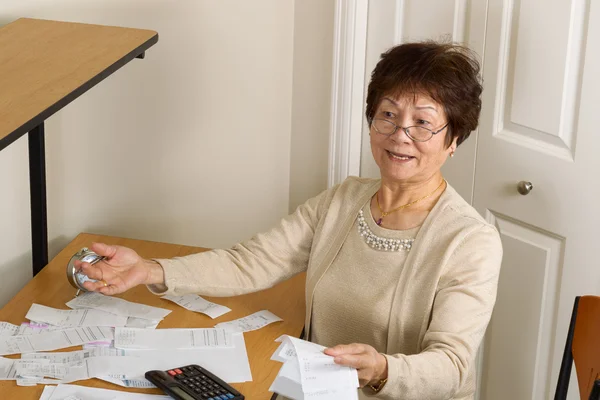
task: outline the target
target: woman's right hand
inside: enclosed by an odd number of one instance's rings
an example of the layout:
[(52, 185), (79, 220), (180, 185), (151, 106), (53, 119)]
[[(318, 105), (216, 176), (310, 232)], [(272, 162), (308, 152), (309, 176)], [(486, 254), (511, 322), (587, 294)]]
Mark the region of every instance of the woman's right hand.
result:
[(86, 281), (83, 286), (89, 291), (95, 291), (107, 295), (112, 295), (124, 292), (129, 289), (141, 284), (159, 284), (164, 283), (164, 273), (161, 266), (157, 262), (149, 260), (145, 260), (141, 257), (133, 250), (125, 247), (114, 245), (108, 245), (101, 243), (92, 243), (90, 249), (100, 256), (104, 256), (104, 259), (92, 265), (86, 262), (75, 261), (75, 267), (90, 278), (96, 280), (96, 282)]

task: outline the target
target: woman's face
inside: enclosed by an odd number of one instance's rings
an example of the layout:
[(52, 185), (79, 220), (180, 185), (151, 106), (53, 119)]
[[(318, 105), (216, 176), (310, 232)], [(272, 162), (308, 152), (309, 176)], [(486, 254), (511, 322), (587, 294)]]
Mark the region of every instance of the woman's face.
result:
[[(370, 131), (370, 141), (373, 156), (380, 170), (382, 178), (403, 183), (418, 183), (427, 181), (440, 173), (440, 169), (450, 153), (456, 149), (456, 140), (446, 149), (445, 140), (448, 129), (446, 128), (427, 141), (423, 142), (413, 141), (401, 128), (389, 136), (378, 133), (372, 123)], [(384, 119), (402, 127), (418, 126), (428, 128), (434, 132), (440, 129), (448, 122), (443, 107), (428, 96), (422, 95), (415, 96), (411, 95), (396, 98), (384, 97), (375, 111), (374, 119)]]

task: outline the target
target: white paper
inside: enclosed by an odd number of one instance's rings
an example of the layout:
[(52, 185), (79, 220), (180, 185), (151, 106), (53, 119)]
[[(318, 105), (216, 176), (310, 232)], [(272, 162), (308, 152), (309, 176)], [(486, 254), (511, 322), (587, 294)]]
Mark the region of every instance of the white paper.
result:
[(19, 327), (10, 323), (6, 322), (0, 322), (0, 337), (7, 336), (12, 336), (18, 333)]
[(36, 351), (49, 351), (83, 344), (100, 340), (113, 339), (113, 334), (112, 329), (107, 327), (82, 327), (78, 328), (70, 328), (58, 331), (47, 332), (34, 335), (20, 335), (0, 338), (0, 355), (4, 355), (35, 352)]
[(166, 295), (162, 297), (162, 298), (173, 302), (188, 310), (202, 313), (213, 319), (225, 314), (226, 313), (232, 311), (228, 307), (208, 301), (195, 294), (187, 294), (182, 296)]
[(17, 333), (14, 335), (30, 335), (62, 330), (66, 329), (65, 327), (55, 326), (49, 325), (45, 323), (38, 323), (28, 322), (30, 323), (23, 322), (19, 328)]
[(83, 400), (163, 400), (172, 400), (172, 398), (168, 396), (139, 393), (134, 393), (119, 391), (73, 385), (61, 384), (56, 387), (51, 395), (47, 400), (72, 400), (76, 399)]
[(45, 386), (43, 390), (42, 394), (39, 400), (50, 400), (50, 399), (56, 388), (55, 386)]
[(350, 400), (358, 400), (358, 377), (356, 369), (335, 364), (333, 357), (324, 354), (325, 347), (285, 335), (277, 339), (281, 344), (271, 358), (284, 363), (272, 385), (270, 390), (296, 400), (310, 399), (315, 400), (332, 400), (344, 398)]
[(113, 378), (109, 376), (97, 376), (98, 379), (124, 387), (131, 388), (155, 388), (156, 386), (149, 381), (145, 379), (121, 379)]
[(0, 357), (0, 380), (9, 380), (14, 379), (15, 375), (15, 365), (14, 367), (15, 360), (2, 357)]
[(92, 348), (69, 352), (53, 352), (49, 353), (41, 352), (23, 354), (21, 358), (23, 360), (40, 360), (44, 359), (49, 361), (51, 363), (73, 365), (81, 365), (87, 358), (103, 356), (115, 356), (124, 355), (123, 351), (118, 349), (105, 347), (94, 347)]
[(137, 328), (154, 329), (158, 326), (161, 320), (156, 320), (158, 321), (140, 318), (132, 317), (128, 317), (127, 320), (125, 327)]
[(127, 317), (106, 312), (101, 310), (89, 309), (61, 310), (33, 303), (26, 316), (27, 319), (35, 321), (42, 322), (56, 326), (69, 327), (94, 326), (107, 326), (112, 327), (121, 326), (125, 326), (127, 322)]
[[(157, 368), (146, 368), (145, 371), (153, 369), (166, 370), (179, 367), (184, 365), (197, 364), (205, 368), (228, 383), (239, 383), (248, 381), (252, 381), (252, 377), (243, 334), (241, 332), (232, 334), (233, 347), (223, 348), (216, 347), (208, 348), (201, 348), (190, 350), (150, 350), (128, 349), (123, 350), (125, 355), (143, 357), (152, 360), (162, 360), (162, 362)], [(143, 377), (143, 373), (138, 377)]]
[(232, 347), (232, 342), (231, 333), (223, 329), (207, 328), (183, 329), (162, 329), (152, 330), (136, 328), (115, 328), (115, 348), (130, 349), (190, 349), (202, 347)]
[(91, 308), (123, 316), (141, 318), (155, 321), (160, 320), (167, 316), (171, 310), (130, 302), (116, 297), (106, 296), (97, 292), (86, 292), (66, 303), (67, 306), (73, 309)]
[(281, 321), (283, 320), (267, 310), (262, 310), (248, 316), (232, 321), (220, 323), (214, 326), (217, 328), (222, 328), (232, 332), (246, 332), (259, 329), (273, 322)]
[(295, 349), (289, 340), (284, 340), (273, 354), (271, 360), (277, 361), (283, 363), (285, 363), (290, 360), (297, 360), (297, 355)]

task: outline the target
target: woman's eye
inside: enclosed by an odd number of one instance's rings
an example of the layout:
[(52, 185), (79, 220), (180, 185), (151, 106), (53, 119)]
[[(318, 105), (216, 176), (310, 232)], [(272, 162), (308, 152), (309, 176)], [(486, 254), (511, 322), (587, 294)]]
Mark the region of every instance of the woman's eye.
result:
[(417, 119), (416, 122), (419, 125), (428, 125), (429, 123), (428, 121), (421, 119)]
[(396, 116), (391, 112), (387, 111), (383, 111), (383, 115), (387, 118), (393, 118)]

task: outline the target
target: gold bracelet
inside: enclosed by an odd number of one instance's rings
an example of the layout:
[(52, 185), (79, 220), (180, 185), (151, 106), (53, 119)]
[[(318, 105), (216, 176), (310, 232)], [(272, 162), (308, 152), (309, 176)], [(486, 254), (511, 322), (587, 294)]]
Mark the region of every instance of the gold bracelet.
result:
[(370, 385), (369, 383), (369, 387), (376, 393), (382, 390), (382, 389), (387, 381), (387, 378), (380, 380), (376, 387), (374, 385)]

